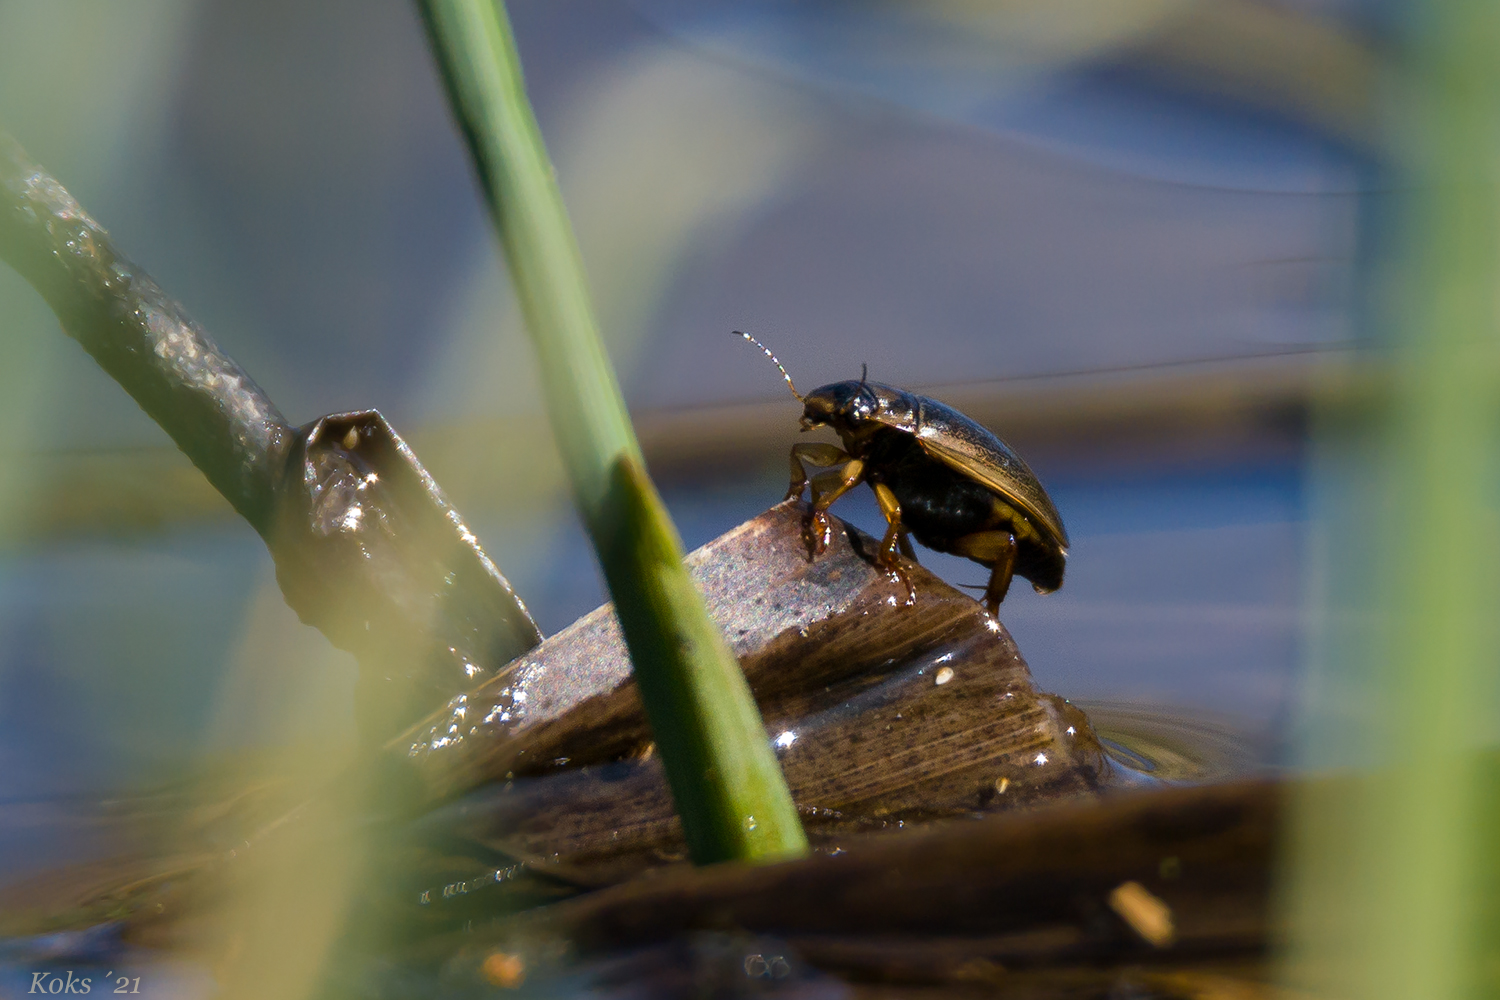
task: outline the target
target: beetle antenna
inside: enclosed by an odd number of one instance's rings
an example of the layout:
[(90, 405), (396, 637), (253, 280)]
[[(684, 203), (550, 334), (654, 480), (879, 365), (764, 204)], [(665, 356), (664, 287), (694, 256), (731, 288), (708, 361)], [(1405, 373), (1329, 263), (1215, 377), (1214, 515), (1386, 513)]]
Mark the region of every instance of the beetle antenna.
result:
[(790, 375), (776, 356), (758, 340), (749, 334), (741, 331), (732, 331), (733, 335), (741, 337), (753, 344), (767, 356), (780, 371), (794, 396), (800, 401), (805, 401), (803, 395), (797, 391)]
[(862, 363), (862, 371), (860, 383), (863, 387), (867, 382), (868, 367), (867, 363)]

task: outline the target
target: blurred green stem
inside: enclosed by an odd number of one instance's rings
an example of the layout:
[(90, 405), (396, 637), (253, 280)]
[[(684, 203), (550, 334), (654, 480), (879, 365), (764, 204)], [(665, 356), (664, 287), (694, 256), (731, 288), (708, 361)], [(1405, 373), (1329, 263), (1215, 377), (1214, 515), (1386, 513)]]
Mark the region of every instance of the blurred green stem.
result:
[(633, 661), (636, 677), (695, 861), (787, 857), (807, 852), (805, 836), (743, 674), (687, 575), (680, 540), (648, 477), (611, 364), (600, 340), (578, 248), (525, 89), (508, 17), (498, 0), (419, 0), (455, 111), (478, 169), (539, 361), (551, 423), (571, 479), (575, 499), (600, 558)]
[[(1332, 681), (1321, 709), (1313, 708), (1305, 749), (1362, 711), (1368, 715), (1342, 731), (1384, 764), (1351, 800), (1302, 803), (1294, 838), (1292, 910), (1299, 918), (1301, 970), (1317, 970), (1331, 996), (1450, 999), (1474, 995), (1482, 971), (1475, 948), (1495, 945), (1484, 914), (1496, 907), (1478, 889), (1497, 848), (1492, 833), (1494, 789), (1480, 772), (1477, 751), (1492, 725), (1498, 671), (1495, 610), (1500, 603), (1500, 531), (1496, 517), (1496, 486), (1500, 463), (1500, 337), (1496, 290), (1500, 283), (1500, 7), (1491, 0), (1446, 0), (1404, 6), (1406, 34), (1388, 86), (1392, 168), (1403, 194), (1393, 252), (1378, 255), (1363, 275), (1375, 325), (1388, 327), (1393, 371), (1389, 395), (1369, 412), (1324, 420), (1324, 468), (1341, 463), (1336, 487), (1347, 507), (1325, 510), (1318, 531), (1328, 542), (1321, 666)], [(1307, 760), (1314, 766), (1336, 762), (1326, 745)]]
[(1385, 524), (1383, 578), (1391, 583), (1385, 607), (1392, 627), (1385, 723), (1401, 795), (1373, 794), (1365, 819), (1374, 846), (1367, 875), (1376, 917), (1370, 940), (1370, 996), (1446, 998), (1472, 995), (1482, 799), (1477, 763), (1478, 742), (1494, 703), (1496, 662), (1494, 618), (1497, 598), (1496, 457), (1500, 452), (1500, 345), (1496, 289), (1500, 284), (1500, 146), (1500, 7), (1491, 0), (1446, 0), (1409, 6), (1410, 45), (1398, 92), (1406, 95), (1395, 149), (1415, 182), (1402, 265), (1404, 294), (1397, 306), (1397, 366), (1386, 466), (1394, 499)]

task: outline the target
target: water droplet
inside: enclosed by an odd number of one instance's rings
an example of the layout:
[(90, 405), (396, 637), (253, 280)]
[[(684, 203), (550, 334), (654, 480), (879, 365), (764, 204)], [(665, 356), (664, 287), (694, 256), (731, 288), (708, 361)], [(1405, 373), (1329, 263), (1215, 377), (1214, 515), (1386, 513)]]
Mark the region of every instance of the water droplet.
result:
[(745, 822), (745, 829), (748, 831), (754, 831), (758, 825), (754, 816), (751, 815), (746, 817)]
[(951, 681), (954, 676), (954, 670), (950, 667), (945, 666), (938, 671), (935, 677), (935, 684), (939, 686), (943, 685)]

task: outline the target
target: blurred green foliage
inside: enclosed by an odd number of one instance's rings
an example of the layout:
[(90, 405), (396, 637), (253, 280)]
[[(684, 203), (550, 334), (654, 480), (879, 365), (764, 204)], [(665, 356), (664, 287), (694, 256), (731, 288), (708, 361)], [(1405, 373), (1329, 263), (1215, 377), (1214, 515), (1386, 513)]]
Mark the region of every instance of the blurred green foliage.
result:
[(1303, 801), (1292, 837), (1290, 908), (1297, 930), (1288, 974), (1333, 996), (1454, 998), (1489, 994), (1495, 927), (1481, 916), (1496, 857), (1494, 783), (1480, 768), (1480, 749), (1494, 737), (1500, 557), (1496, 488), (1500, 463), (1500, 326), (1495, 289), (1500, 278), (1500, 143), (1500, 9), (1488, 2), (1450, 1), (1407, 7), (1403, 43), (1386, 79), (1389, 173), (1403, 194), (1386, 242), (1370, 247), (1365, 273), (1368, 351), (1390, 364), (1386, 393), (1357, 412), (1325, 413), (1315, 457), (1323, 498), (1317, 529), (1323, 575), (1315, 581), (1314, 677), (1304, 750), (1313, 766), (1358, 757), (1360, 744), (1380, 763), (1349, 799)]

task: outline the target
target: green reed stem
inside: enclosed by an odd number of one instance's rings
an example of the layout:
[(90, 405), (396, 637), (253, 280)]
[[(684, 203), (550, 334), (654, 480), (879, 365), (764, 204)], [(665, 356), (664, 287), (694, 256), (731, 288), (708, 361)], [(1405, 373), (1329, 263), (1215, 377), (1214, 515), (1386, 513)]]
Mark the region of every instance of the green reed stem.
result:
[(1414, 20), (1399, 81), (1407, 103), (1398, 109), (1397, 154), (1414, 182), (1402, 266), (1403, 300), (1397, 303), (1396, 365), (1386, 463), (1393, 501), (1385, 522), (1383, 577), (1391, 582), (1384, 611), (1392, 626), (1384, 725), (1395, 760), (1398, 796), (1373, 794), (1364, 819), (1374, 848), (1364, 878), (1374, 902), (1366, 996), (1450, 998), (1473, 995), (1478, 904), (1475, 879), (1490, 845), (1478, 828), (1487, 792), (1480, 780), (1477, 751), (1495, 696), (1497, 576), (1496, 472), (1500, 470), (1500, 329), (1496, 290), (1500, 285), (1500, 144), (1500, 8), (1491, 0), (1447, 0), (1410, 7)]
[[(1337, 615), (1323, 659), (1342, 662), (1310, 730), (1338, 731), (1383, 763), (1346, 802), (1304, 802), (1293, 832), (1291, 910), (1301, 918), (1293, 975), (1335, 997), (1449, 999), (1490, 994), (1496, 985), (1494, 899), (1485, 888), (1497, 860), (1495, 787), (1478, 753), (1492, 731), (1500, 658), (1495, 621), (1500, 601), (1500, 524), (1496, 514), (1500, 478), (1500, 85), (1500, 7), (1491, 0), (1435, 0), (1402, 7), (1409, 20), (1388, 79), (1392, 172), (1405, 192), (1394, 249), (1364, 276), (1378, 325), (1388, 330), (1389, 393), (1364, 412), (1328, 423), (1324, 444), (1342, 438), (1330, 460), (1343, 465), (1342, 504), (1322, 519), (1333, 586), (1323, 589)], [(1337, 762), (1326, 743), (1320, 763)]]
[(649, 479), (610, 360), (602, 347), (578, 248), (526, 91), (508, 17), (499, 0), (418, 0), (452, 103), (479, 174), (540, 363), (548, 411), (582, 517), (598, 552), (633, 661), (641, 693), (695, 862), (778, 858), (806, 853), (806, 838), (743, 674), (686, 572), (680, 538)]

